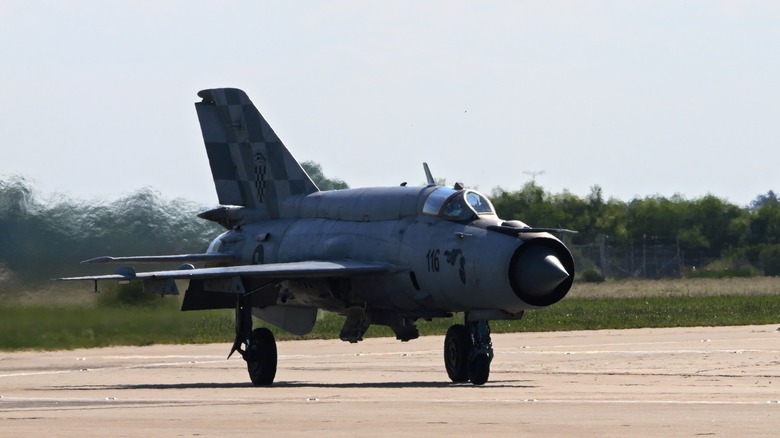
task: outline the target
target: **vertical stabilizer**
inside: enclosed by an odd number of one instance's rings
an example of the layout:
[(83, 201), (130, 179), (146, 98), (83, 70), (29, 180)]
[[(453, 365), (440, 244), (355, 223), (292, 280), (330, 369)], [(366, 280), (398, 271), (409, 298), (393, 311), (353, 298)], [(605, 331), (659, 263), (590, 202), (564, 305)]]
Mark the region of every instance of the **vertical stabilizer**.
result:
[(219, 200), (222, 205), (238, 205), (256, 209), (272, 218), (279, 217), (279, 202), (289, 196), (310, 194), (319, 190), (281, 141), (244, 92), (237, 89), (225, 88), (204, 90), (197, 94), (204, 100), (195, 104)]

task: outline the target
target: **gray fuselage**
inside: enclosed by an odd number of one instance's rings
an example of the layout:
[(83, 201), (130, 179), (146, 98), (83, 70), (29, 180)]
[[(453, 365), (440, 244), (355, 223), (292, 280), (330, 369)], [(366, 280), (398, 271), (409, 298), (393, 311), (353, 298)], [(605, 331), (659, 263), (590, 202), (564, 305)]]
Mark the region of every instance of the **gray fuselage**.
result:
[[(343, 281), (307, 280), (284, 281), (276, 292), (281, 305), (311, 306), (341, 312), (350, 307), (361, 306), (369, 312), (390, 310), (409, 318), (436, 316), (450, 312), (484, 310), (516, 314), (527, 308), (547, 306), (563, 298), (572, 283), (536, 286), (536, 279), (530, 288), (523, 284), (523, 278), (533, 276), (521, 255), (530, 246), (544, 248), (541, 257), (552, 254), (565, 264), (569, 274), (573, 274), (571, 255), (560, 241), (548, 233), (535, 233), (510, 235), (488, 229), (508, 224), (497, 217), (487, 198), (473, 191), (431, 186), (351, 189), (288, 197), (281, 206), (278, 219), (253, 217), (251, 211), (240, 209), (232, 213), (241, 224), (221, 235), (210, 245), (209, 252), (225, 252), (237, 256), (236, 265), (326, 260), (356, 260), (381, 262), (397, 266), (397, 271), (391, 275), (354, 277)], [(512, 226), (525, 225), (514, 220)]]

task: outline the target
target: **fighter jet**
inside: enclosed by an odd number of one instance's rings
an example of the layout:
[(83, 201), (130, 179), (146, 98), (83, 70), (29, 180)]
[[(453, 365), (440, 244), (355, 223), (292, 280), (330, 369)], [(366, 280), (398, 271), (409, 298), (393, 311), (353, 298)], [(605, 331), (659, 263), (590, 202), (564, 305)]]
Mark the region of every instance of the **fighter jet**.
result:
[(525, 310), (549, 306), (563, 299), (571, 287), (575, 271), (571, 252), (554, 234), (570, 230), (531, 227), (518, 220), (501, 220), (487, 197), (458, 183), (453, 186), (438, 186), (425, 163), (426, 186), (400, 186), (320, 191), (242, 90), (226, 88), (199, 91), (200, 102), (195, 104), (220, 206), (198, 215), (227, 229), (213, 240), (204, 254), (149, 256), (97, 257), (84, 263), (182, 263), (178, 269), (142, 273), (122, 265), (115, 274), (64, 278), (60, 280), (93, 280), (96, 288), (100, 280), (143, 281), (144, 291), (162, 294), (179, 294), (175, 280), (190, 280), (181, 306), (184, 311), (208, 309), (236, 309), (236, 335), (229, 356), (238, 351), (247, 364), (250, 380), (256, 385), (271, 385), (277, 372), (277, 345), (270, 329), (253, 327), (253, 316), (299, 336), (312, 331), (319, 309), (346, 316), (339, 339), (353, 343), (360, 341), (372, 323), (390, 327), (398, 340), (408, 341), (419, 337), (416, 321), (463, 314), (463, 323), (450, 326), (444, 340), (444, 364), (450, 380), (481, 385), (488, 381), (493, 352), (488, 321), (521, 318)]

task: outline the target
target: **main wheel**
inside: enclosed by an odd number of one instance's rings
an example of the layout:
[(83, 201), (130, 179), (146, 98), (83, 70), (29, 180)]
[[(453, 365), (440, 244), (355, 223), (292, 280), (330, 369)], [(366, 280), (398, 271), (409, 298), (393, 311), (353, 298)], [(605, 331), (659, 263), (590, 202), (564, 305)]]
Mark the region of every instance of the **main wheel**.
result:
[(471, 383), (475, 385), (483, 385), (488, 381), (490, 370), (490, 364), (492, 359), (488, 353), (480, 353), (478, 354), (474, 354), (468, 364), (468, 378)]
[(271, 331), (266, 328), (258, 328), (253, 331), (247, 353), (247, 367), (250, 378), (254, 385), (271, 385), (275, 377), (277, 366), (277, 350), (274, 337)]
[(468, 363), (469, 353), (473, 347), (471, 339), (467, 329), (464, 325), (457, 324), (451, 326), (446, 333), (444, 345), (444, 360), (447, 373), (452, 382), (460, 383), (469, 381)]

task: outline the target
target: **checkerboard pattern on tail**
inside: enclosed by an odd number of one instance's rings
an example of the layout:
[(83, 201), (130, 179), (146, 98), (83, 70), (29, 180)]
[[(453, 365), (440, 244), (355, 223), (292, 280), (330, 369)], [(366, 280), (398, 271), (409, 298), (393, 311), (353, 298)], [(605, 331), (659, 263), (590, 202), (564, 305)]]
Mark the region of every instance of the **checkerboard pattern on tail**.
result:
[(258, 210), (260, 215), (269, 218), (279, 218), (279, 202), (288, 196), (309, 194), (319, 190), (243, 91), (228, 88), (203, 90), (197, 94), (204, 100), (195, 104), (219, 200), (222, 205), (233, 205), (244, 206)]

